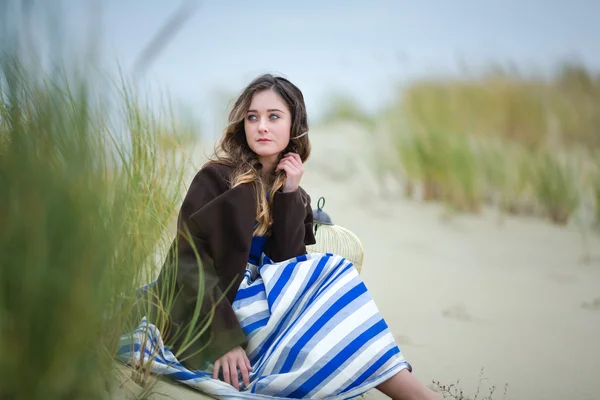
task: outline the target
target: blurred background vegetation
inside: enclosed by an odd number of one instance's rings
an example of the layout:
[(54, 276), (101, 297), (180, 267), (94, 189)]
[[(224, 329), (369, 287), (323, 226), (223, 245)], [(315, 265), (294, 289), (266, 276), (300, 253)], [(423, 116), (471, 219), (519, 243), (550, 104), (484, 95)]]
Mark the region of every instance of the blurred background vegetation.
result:
[(563, 64), (550, 79), (525, 74), (513, 69), (496, 67), (478, 76), (466, 76), (459, 78), (421, 79), (399, 87), (396, 98), (385, 108), (374, 113), (365, 112), (351, 97), (333, 96), (332, 104), (323, 120), (327, 122), (350, 120), (362, 125), (381, 140), (375, 141), (373, 164), (377, 173), (392, 173), (402, 181), (407, 196), (418, 196), (426, 201), (442, 201), (455, 211), (478, 212), (484, 205), (492, 205), (507, 213), (545, 216), (555, 224), (566, 225), (579, 209), (588, 222), (600, 222), (600, 73), (588, 70), (583, 65)]

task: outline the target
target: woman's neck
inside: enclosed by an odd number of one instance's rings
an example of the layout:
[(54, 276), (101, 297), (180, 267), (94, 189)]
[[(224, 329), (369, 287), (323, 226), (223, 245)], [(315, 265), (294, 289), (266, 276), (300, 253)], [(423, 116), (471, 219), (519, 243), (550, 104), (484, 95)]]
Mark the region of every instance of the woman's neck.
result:
[(271, 156), (269, 157), (259, 157), (259, 160), (262, 165), (262, 172), (264, 177), (266, 177), (274, 173), (277, 163), (278, 157), (276, 156)]

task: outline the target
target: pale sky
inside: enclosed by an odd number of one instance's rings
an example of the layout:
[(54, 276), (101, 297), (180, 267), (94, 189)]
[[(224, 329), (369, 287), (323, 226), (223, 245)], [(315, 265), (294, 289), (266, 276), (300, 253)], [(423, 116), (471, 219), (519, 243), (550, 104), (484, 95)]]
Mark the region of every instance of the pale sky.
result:
[[(169, 91), (175, 101), (183, 102), (203, 119), (210, 119), (215, 101), (213, 95), (215, 89), (237, 92), (259, 73), (268, 72), (283, 74), (299, 86), (305, 95), (309, 112), (316, 116), (325, 106), (325, 96), (333, 90), (341, 90), (355, 96), (369, 109), (382, 105), (393, 92), (394, 86), (417, 76), (435, 73), (455, 73), (462, 62), (474, 67), (490, 62), (508, 62), (549, 70), (561, 60), (576, 57), (591, 68), (600, 70), (600, 0), (452, 0), (415, 0), (344, 0), (264, 1), (206, 0), (197, 2), (198, 6), (144, 74), (144, 82), (157, 83)], [(104, 60), (111, 67), (117, 58), (127, 72), (145, 46), (168, 18), (184, 1), (178, 0), (106, 0), (93, 13), (96, 19), (90, 23), (88, 2), (63, 1), (69, 39), (81, 40), (92, 31), (102, 40)]]

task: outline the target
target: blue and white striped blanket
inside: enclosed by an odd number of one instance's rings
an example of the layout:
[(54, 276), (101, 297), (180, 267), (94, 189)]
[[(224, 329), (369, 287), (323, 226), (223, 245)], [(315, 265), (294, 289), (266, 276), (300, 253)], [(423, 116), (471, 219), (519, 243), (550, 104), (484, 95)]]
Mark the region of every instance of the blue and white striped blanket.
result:
[(239, 392), (230, 385), (212, 378), (212, 371), (190, 371), (178, 362), (171, 351), (164, 346), (158, 330), (144, 319), (133, 334), (123, 336), (118, 358), (127, 364), (133, 355), (138, 361), (143, 350), (146, 360), (152, 360), (152, 371), (193, 387), (216, 398), (304, 398), (345, 399), (355, 397), (375, 387), (410, 365), (405, 361), (393, 337), (353, 264), (338, 255), (312, 253), (275, 264), (264, 255), (259, 266), (249, 264), (233, 304), (235, 312), (249, 340), (246, 351), (251, 363), (250, 385)]

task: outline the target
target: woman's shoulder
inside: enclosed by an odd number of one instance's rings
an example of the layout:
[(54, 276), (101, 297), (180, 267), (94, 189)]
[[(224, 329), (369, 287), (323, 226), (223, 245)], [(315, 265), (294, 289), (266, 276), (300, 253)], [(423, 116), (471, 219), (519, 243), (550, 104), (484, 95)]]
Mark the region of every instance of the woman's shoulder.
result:
[(217, 174), (228, 179), (233, 172), (234, 167), (230, 165), (220, 161), (207, 161), (201, 168), (197, 173), (206, 173)]
[(229, 187), (230, 178), (233, 171), (233, 167), (222, 162), (210, 161), (202, 166), (197, 172), (192, 181), (192, 185), (199, 185), (197, 184), (215, 186), (225, 190)]

